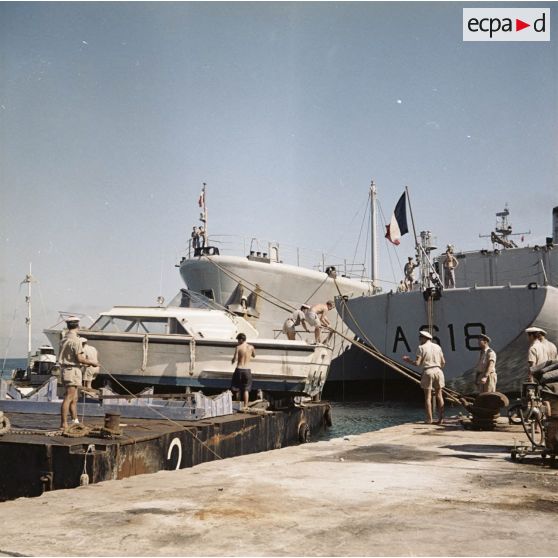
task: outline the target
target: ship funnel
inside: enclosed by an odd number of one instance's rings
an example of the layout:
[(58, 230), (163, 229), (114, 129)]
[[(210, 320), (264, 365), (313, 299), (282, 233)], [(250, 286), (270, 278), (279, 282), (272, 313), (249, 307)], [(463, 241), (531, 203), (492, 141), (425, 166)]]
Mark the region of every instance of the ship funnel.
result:
[(558, 207), (554, 207), (553, 210), (553, 242), (558, 245)]

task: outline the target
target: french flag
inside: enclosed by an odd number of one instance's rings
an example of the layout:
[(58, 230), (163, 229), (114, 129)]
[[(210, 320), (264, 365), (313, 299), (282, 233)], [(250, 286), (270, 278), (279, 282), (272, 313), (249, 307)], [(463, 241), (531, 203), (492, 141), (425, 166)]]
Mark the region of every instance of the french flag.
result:
[(404, 192), (397, 203), (389, 225), (386, 226), (386, 233), (385, 237), (391, 242), (396, 245), (400, 245), (400, 239), (404, 234), (408, 233), (408, 230), (406, 214), (406, 193)]

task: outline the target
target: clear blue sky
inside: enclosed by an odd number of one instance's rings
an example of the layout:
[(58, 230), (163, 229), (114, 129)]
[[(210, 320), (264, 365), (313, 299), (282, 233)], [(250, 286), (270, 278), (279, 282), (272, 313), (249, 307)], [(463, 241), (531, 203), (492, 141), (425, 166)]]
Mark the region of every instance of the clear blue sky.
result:
[[(18, 290), (30, 262), (40, 283), (34, 299), (35, 346), (45, 340), (40, 330), (56, 322), (59, 309), (94, 314), (115, 304), (151, 304), (160, 291), (169, 299), (181, 285), (176, 264), (198, 215), (197, 200), (202, 180), (208, 183), (211, 233), (256, 236), (353, 258), (371, 178), (377, 182), (382, 210), (388, 219), (406, 184), (410, 189), (417, 229), (431, 229), (441, 244), (452, 243), (460, 250), (487, 246), (478, 234), (490, 232), (497, 212), (508, 202), (516, 231), (532, 230), (525, 242), (538, 243), (551, 234), (551, 209), (558, 204), (558, 52), (556, 40), (545, 43), (463, 43), (462, 6), (491, 7), (490, 3), (148, 3), (0, 3), (0, 305), (0, 358), (12, 334), (9, 356), (25, 355), (24, 292)], [(388, 281), (399, 279), (398, 263), (414, 252), (409, 234), (390, 261), (382, 242), (380, 274)], [(551, 7), (551, 24), (556, 25), (556, 3), (538, 3)]]

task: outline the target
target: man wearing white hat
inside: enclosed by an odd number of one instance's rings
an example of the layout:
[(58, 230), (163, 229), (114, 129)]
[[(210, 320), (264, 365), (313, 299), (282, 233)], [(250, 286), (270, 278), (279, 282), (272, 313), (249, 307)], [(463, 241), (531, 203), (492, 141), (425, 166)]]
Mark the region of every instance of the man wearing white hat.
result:
[(61, 429), (64, 430), (68, 427), (67, 420), (68, 410), (74, 423), (78, 423), (77, 410), (77, 405), (78, 391), (82, 384), (82, 376), (81, 365), (94, 366), (98, 366), (98, 362), (87, 359), (83, 351), (83, 344), (78, 334), (79, 322), (79, 318), (75, 317), (67, 317), (66, 322), (68, 330), (65, 337), (61, 340), (58, 360), (62, 369), (62, 377), (65, 388), (65, 393), (61, 408)]
[(548, 340), (546, 331), (541, 329), (541, 336), (540, 341), (542, 344), (545, 351), (546, 361), (553, 361), (558, 360), (558, 350), (555, 344)]
[(310, 306), (306, 304), (302, 304), (299, 310), (296, 310), (291, 313), (283, 325), (283, 331), (287, 336), (288, 340), (295, 340), (296, 334), (296, 326), (302, 325), (306, 332), (309, 332), (308, 326), (306, 325), (305, 314), (304, 315), (305, 310), (309, 310)]
[(420, 344), (417, 350), (416, 358), (413, 362), (408, 355), (403, 355), (403, 360), (415, 366), (421, 366), (423, 371), (420, 384), (424, 392), (426, 416), (426, 424), (432, 424), (432, 402), (431, 398), (433, 389), (436, 398), (438, 410), (439, 419), (435, 424), (442, 424), (444, 416), (444, 401), (441, 388), (445, 387), (445, 381), (442, 368), (445, 366), (445, 359), (442, 350), (440, 346), (432, 342), (432, 335), (427, 331), (419, 331), (419, 340)]
[(546, 351), (541, 340), (543, 337), (544, 330), (538, 327), (533, 326), (524, 330), (527, 334), (530, 345), (529, 346), (527, 358), (528, 364), (528, 381), (533, 381), (533, 369), (543, 364), (548, 360), (546, 357)]

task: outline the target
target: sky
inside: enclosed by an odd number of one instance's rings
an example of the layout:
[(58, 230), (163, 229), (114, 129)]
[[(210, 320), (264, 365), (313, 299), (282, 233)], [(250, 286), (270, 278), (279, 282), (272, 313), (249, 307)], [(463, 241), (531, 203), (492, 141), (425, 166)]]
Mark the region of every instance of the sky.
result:
[[(210, 236), (229, 235), (270, 240), (314, 254), (326, 252), (370, 267), (366, 237), (369, 184), (377, 183), (381, 230), (407, 185), (417, 231), (431, 230), (441, 248), (450, 242), (458, 251), (491, 247), (485, 235), (495, 226), (495, 213), (508, 204), (515, 232), (528, 232), (523, 243), (541, 244), (552, 231), (552, 208), (558, 205), (558, 42), (462, 42), (462, 7), (503, 7), (498, 3), (418, 2), (247, 2), (5, 3), (0, 4), (0, 358), (26, 355), (25, 286), (20, 284), (33, 263), (33, 348), (46, 341), (41, 330), (58, 322), (58, 310), (94, 315), (115, 305), (152, 305), (159, 294), (169, 300), (183, 286), (176, 265), (184, 254), (192, 226), (198, 224), (200, 185), (206, 181)], [(395, 248), (379, 242), (380, 278), (388, 287), (402, 277), (401, 266), (414, 251), (411, 233)], [(551, 8), (551, 24), (558, 3), (536, 3)]]

